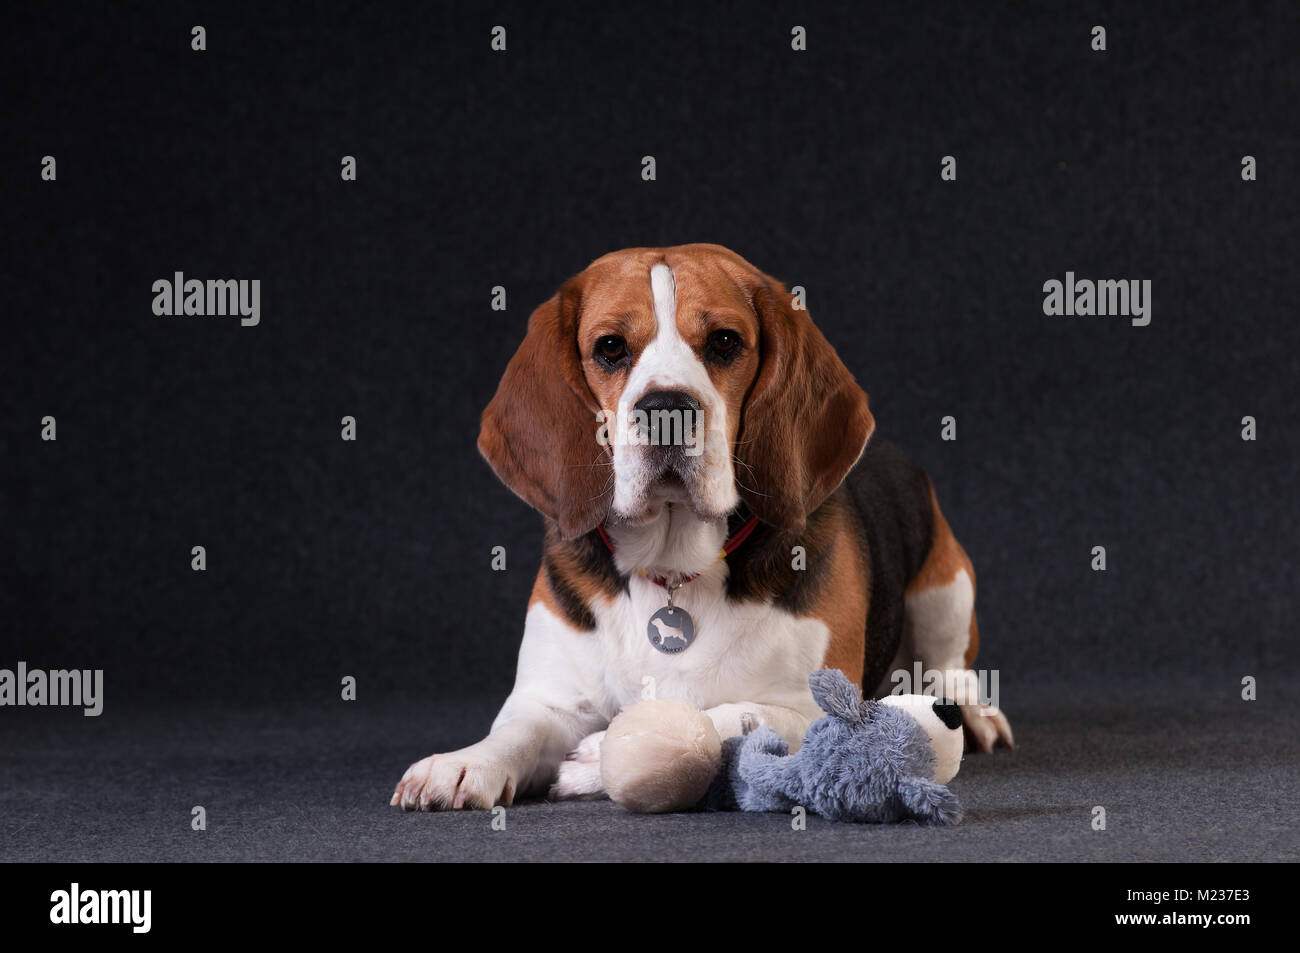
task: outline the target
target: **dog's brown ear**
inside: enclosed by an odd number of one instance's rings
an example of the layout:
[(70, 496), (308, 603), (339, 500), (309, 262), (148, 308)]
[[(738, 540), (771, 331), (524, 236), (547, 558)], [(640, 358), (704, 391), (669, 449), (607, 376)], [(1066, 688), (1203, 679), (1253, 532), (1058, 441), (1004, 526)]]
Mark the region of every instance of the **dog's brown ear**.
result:
[(500, 479), (516, 494), (558, 525), (562, 536), (572, 539), (591, 531), (604, 519), (612, 496), (612, 457), (598, 439), (598, 405), (583, 376), (576, 332), (582, 293), (575, 278), (532, 313), (525, 339), (509, 362), (496, 393), (482, 415), (478, 448)]
[(791, 296), (781, 283), (764, 275), (753, 291), (753, 306), (759, 318), (760, 366), (742, 412), (736, 455), (741, 463), (737, 472), (740, 495), (761, 520), (786, 531), (801, 532), (809, 515), (836, 489), (861, 455), (875, 426), (866, 396), (807, 313), (793, 308)]

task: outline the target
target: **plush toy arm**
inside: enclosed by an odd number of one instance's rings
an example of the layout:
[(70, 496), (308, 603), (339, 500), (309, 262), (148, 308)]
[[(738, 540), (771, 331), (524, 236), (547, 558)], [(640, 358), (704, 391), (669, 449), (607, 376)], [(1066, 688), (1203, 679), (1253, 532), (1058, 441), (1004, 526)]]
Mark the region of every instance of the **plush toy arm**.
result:
[(784, 706), (751, 702), (722, 704), (705, 710), (717, 729), (720, 738), (724, 739), (747, 734), (747, 723), (750, 730), (755, 727), (766, 726), (772, 728), (794, 751), (799, 748), (811, 721), (807, 715), (795, 709)]
[(957, 798), (945, 785), (941, 785), (931, 780), (914, 776), (905, 776), (898, 781), (898, 794), (904, 806), (916, 820), (922, 823), (941, 825), (959, 823), (962, 817), (962, 809)]
[(730, 771), (737, 808), (747, 811), (788, 811), (798, 803), (802, 785), (799, 773), (801, 760), (798, 755), (789, 755), (787, 744), (772, 728), (762, 727), (747, 736), (736, 750), (736, 763)]

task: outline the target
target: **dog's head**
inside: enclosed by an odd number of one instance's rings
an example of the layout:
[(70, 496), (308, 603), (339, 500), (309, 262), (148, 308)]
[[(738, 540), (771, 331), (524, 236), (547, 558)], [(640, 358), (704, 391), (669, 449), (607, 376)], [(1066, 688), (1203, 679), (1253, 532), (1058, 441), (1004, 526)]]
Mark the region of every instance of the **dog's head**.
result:
[(505, 485), (557, 524), (563, 537), (576, 538), (610, 517), (635, 524), (653, 520), (667, 502), (685, 503), (704, 520), (726, 516), (743, 500), (762, 521), (797, 532), (858, 459), (874, 426), (866, 396), (804, 310), (795, 308), (783, 285), (722, 246), (698, 244), (654, 249), (630, 249), (605, 255), (566, 283), (531, 315), (528, 331), (483, 415), (478, 447)]

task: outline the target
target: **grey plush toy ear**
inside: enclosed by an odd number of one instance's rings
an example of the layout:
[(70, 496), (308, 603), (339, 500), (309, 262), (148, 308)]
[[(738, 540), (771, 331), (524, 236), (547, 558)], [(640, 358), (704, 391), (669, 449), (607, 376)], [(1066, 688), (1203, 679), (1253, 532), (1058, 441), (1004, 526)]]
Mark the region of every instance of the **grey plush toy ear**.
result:
[(865, 713), (861, 691), (839, 669), (821, 669), (812, 673), (809, 678), (810, 687), (814, 698), (823, 711), (832, 716), (856, 724), (864, 719)]

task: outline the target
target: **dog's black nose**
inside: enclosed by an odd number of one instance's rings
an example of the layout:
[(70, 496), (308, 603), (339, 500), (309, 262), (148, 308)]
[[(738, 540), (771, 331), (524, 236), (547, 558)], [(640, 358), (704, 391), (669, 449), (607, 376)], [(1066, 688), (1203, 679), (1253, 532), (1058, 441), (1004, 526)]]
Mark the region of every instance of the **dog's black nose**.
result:
[(933, 711), (948, 729), (954, 729), (959, 727), (964, 723), (960, 707), (946, 698), (934, 702)]
[(699, 401), (685, 392), (672, 390), (649, 392), (636, 403), (634, 409), (646, 413), (672, 411), (697, 413), (701, 410)]
[(649, 444), (668, 454), (680, 454), (685, 446), (694, 446), (700, 433), (701, 417), (699, 401), (688, 393), (675, 390), (650, 391), (635, 404), (634, 411), (639, 417), (638, 423), (641, 433)]

